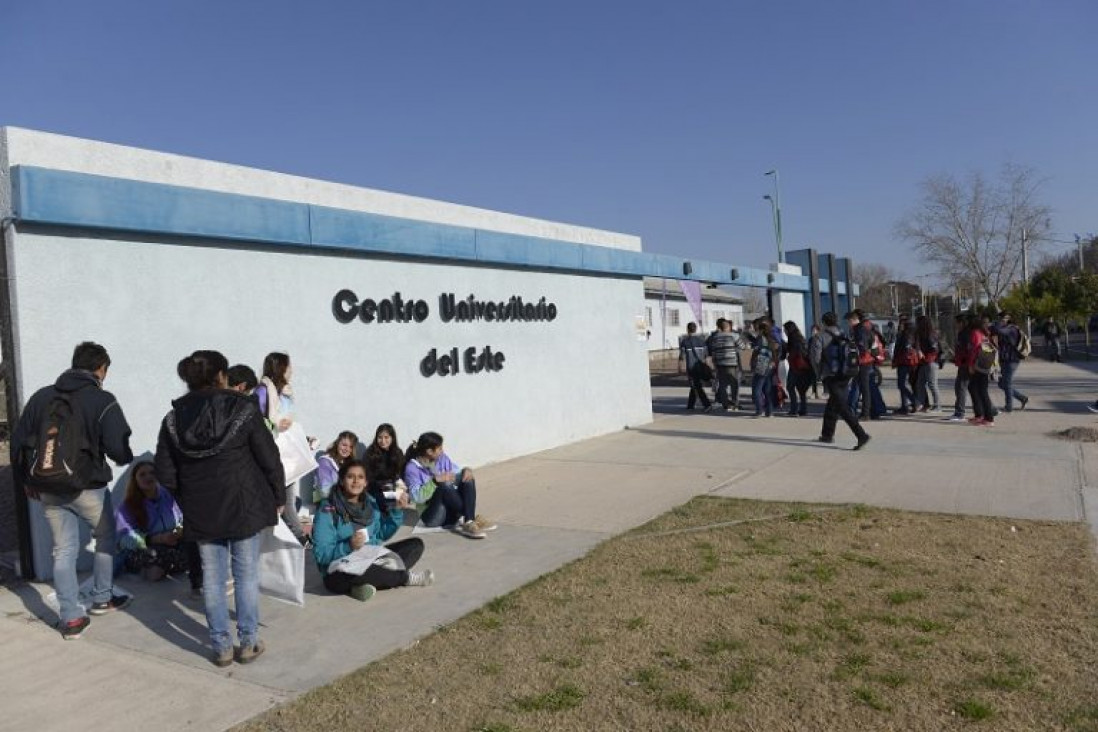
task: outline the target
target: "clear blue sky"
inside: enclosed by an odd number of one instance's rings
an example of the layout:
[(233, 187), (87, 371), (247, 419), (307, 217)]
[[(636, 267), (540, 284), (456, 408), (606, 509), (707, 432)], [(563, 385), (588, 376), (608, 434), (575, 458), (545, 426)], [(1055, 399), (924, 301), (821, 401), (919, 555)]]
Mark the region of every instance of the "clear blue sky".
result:
[(614, 0), (481, 0), (233, 1), (7, 0), (0, 29), (0, 123), (155, 149), (641, 235), (646, 250), (761, 267), (775, 258), (766, 170), (779, 168), (786, 248), (810, 245), (919, 276), (927, 268), (891, 235), (896, 218), (915, 204), (919, 180), (936, 173), (996, 172), (1007, 160), (1035, 167), (1046, 179), (1042, 197), (1054, 209), (1053, 230), (1068, 235), (1098, 230), (1098, 1), (922, 0), (915, 2), (782, 2)]

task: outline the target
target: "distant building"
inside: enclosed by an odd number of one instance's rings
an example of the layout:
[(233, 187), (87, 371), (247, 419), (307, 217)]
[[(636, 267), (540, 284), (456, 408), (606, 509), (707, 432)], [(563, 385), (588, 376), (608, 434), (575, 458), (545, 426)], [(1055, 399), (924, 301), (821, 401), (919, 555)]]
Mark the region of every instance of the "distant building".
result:
[[(696, 321), (696, 317), (677, 280), (644, 277), (644, 314), (649, 331), (648, 351), (677, 348), (680, 337), (686, 334), (688, 323)], [(717, 318), (724, 318), (733, 322), (736, 329), (742, 328), (744, 323), (743, 300), (722, 289), (702, 287), (701, 292), (702, 321), (698, 324), (698, 331), (706, 334), (715, 329)]]

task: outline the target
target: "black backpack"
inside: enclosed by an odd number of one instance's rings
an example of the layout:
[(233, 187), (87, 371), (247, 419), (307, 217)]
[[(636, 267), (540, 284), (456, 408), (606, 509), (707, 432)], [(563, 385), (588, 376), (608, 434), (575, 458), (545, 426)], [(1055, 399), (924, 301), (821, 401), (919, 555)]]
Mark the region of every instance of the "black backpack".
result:
[(37, 491), (47, 493), (72, 493), (90, 488), (90, 476), (94, 473), (95, 461), (85, 427), (84, 416), (73, 393), (55, 392), (47, 402), (36, 434), (29, 437), (24, 449), (23, 478), (26, 485)]
[(846, 378), (851, 378), (859, 374), (859, 353), (856, 343), (852, 340), (842, 335), (838, 335), (833, 337), (824, 350), (824, 362), (825, 376), (840, 376)]

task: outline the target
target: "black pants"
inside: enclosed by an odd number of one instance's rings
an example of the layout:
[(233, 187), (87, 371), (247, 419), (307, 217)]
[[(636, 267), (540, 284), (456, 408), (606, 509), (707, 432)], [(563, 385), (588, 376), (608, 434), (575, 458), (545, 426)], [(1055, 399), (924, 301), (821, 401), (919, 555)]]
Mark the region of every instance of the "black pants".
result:
[(457, 523), (459, 517), (464, 517), (465, 521), (473, 520), (476, 515), (476, 489), (475, 480), (459, 481), (456, 487), (452, 485), (441, 485), (437, 487), (435, 492), (420, 515), (421, 522), (428, 527), (451, 526)]
[[(828, 399), (824, 412), (821, 436), (826, 439), (833, 439), (838, 419), (842, 419), (856, 436), (860, 440), (867, 436), (853, 412), (848, 401), (848, 379), (844, 377), (825, 377), (822, 382), (828, 394)], [(869, 402), (871, 398), (867, 393), (866, 398)]]
[(968, 388), (973, 404), (973, 410), (976, 417), (990, 421), (994, 421), (995, 410), (992, 406), (989, 393), (989, 374), (985, 373), (975, 372), (970, 377)]
[(405, 566), (405, 570), (396, 570), (383, 567), (376, 564), (371, 566), (361, 576), (337, 572), (328, 573), (323, 579), (325, 587), (334, 594), (347, 594), (354, 586), (369, 584), (380, 590), (403, 586), (408, 582), (408, 569), (414, 566), (423, 554), (424, 546), (422, 540), (415, 536), (407, 539), (390, 544), (385, 547), (400, 556)]
[(703, 407), (708, 408), (711, 404), (704, 388), (703, 382), (696, 364), (694, 368), (690, 370), (689, 375), (691, 387), (688, 398), (687, 405), (687, 409), (694, 409), (696, 399), (700, 398)]
[(788, 378), (789, 414), (798, 414), (802, 416), (806, 414), (807, 406), (807, 389), (812, 385), (813, 377), (811, 370), (798, 370), (790, 369)]

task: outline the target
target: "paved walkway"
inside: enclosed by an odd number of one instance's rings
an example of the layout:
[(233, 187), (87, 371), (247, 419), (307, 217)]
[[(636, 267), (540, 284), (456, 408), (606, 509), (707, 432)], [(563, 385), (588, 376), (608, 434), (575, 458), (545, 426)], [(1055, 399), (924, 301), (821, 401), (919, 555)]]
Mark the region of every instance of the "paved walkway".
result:
[[(218, 670), (206, 661), (206, 631), (199, 605), (188, 599), (186, 580), (151, 585), (123, 577), (122, 585), (138, 594), (130, 611), (96, 620), (81, 641), (65, 643), (51, 626), (54, 617), (41, 600), (50, 588), (36, 584), (0, 592), (0, 692), (3, 729), (51, 730), (83, 728), (222, 729), (408, 645), (498, 596), (585, 554), (590, 548), (699, 494), (787, 500), (855, 502), (913, 510), (1093, 522), (1098, 509), (1098, 459), (1098, 445), (1051, 439), (1048, 433), (1074, 426), (1098, 426), (1098, 418), (1086, 411), (1098, 384), (1090, 366), (1026, 363), (1019, 374), (1018, 386), (1032, 398), (1026, 411), (1002, 416), (994, 430), (944, 422), (943, 415), (893, 418), (868, 424), (873, 440), (864, 452), (850, 452), (853, 440), (841, 425), (836, 445), (814, 444), (822, 403), (813, 401), (811, 418), (754, 419), (740, 414), (684, 412), (685, 388), (654, 388), (655, 421), (648, 425), (478, 470), (481, 507), (502, 525), (488, 540), (476, 542), (448, 534), (427, 535), (424, 565), (434, 568), (438, 578), (435, 587), (384, 592), (365, 604), (324, 593), (310, 561), (305, 609), (264, 599), (262, 609), (269, 654), (255, 664)], [(952, 368), (942, 372), (943, 399), (952, 404)]]

